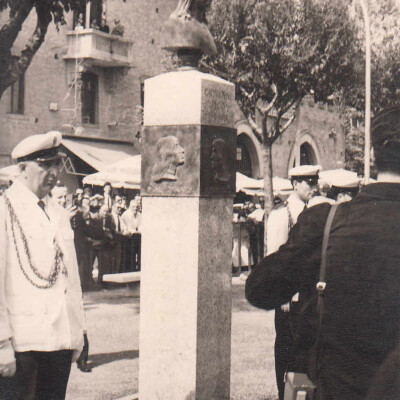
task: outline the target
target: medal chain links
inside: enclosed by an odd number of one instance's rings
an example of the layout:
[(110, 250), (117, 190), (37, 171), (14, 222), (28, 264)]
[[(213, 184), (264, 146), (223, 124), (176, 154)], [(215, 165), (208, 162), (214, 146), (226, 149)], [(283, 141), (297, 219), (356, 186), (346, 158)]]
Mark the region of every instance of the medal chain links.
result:
[[(20, 268), (26, 279), (34, 286), (40, 289), (44, 289), (51, 288), (57, 280), (61, 267), (61, 263), (63, 263), (63, 254), (56, 240), (54, 238), (54, 245), (56, 250), (55, 254), (54, 263), (48, 277), (46, 277), (40, 273), (38, 269), (34, 266), (31, 260), (32, 259), (27, 240), (17, 216), (7, 196), (4, 194), (5, 202), (10, 215), (12, 235), (19, 265)], [(18, 228), (23, 244), (24, 250), (28, 260), (30, 268), (36, 277), (47, 282), (44, 284), (38, 284), (33, 281), (23, 267), (19, 249), (17, 242), (14, 225)], [(66, 276), (66, 270), (64, 265), (63, 272)]]

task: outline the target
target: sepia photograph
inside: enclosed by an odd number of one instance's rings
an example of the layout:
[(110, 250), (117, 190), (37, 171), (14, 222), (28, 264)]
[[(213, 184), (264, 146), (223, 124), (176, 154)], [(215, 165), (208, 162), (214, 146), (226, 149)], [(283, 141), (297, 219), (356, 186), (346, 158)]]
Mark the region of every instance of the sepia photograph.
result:
[(400, 400), (400, 0), (0, 0), (0, 400)]

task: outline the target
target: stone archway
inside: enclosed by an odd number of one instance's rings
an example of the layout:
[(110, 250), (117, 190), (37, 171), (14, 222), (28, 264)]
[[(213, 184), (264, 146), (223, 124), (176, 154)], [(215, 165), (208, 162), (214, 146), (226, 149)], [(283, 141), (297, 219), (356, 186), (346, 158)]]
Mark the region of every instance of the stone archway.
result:
[(262, 157), (262, 152), (261, 147), (259, 143), (252, 132), (250, 126), (246, 123), (237, 125), (237, 163), (236, 167), (238, 172), (241, 172), (248, 176), (252, 177), (257, 178), (261, 177), (263, 172)]
[(299, 138), (293, 145), (290, 153), (288, 166), (288, 170), (295, 166), (310, 164), (311, 165), (317, 165), (321, 164), (320, 152), (317, 145), (316, 141), (310, 133), (306, 132), (301, 134)]

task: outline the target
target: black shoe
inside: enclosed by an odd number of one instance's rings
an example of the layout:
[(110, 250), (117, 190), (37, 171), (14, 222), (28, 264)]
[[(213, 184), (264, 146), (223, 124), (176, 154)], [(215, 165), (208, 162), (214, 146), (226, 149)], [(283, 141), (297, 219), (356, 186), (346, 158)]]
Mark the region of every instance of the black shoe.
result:
[(92, 372), (92, 367), (88, 364), (85, 362), (80, 362), (78, 363), (77, 361), (77, 365), (79, 369), (83, 372), (89, 373)]

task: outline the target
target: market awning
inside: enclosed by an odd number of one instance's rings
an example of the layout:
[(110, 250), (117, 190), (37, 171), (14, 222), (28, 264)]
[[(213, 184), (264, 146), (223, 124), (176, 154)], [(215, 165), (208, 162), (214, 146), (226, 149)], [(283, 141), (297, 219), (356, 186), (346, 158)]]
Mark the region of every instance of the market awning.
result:
[(140, 189), (141, 175), (141, 156), (139, 155), (129, 157), (125, 158), (107, 167), (96, 173), (88, 175), (83, 179), (83, 183), (86, 184), (103, 186), (105, 182), (110, 182), (114, 188), (137, 189)]
[(69, 139), (62, 139), (62, 145), (97, 171), (99, 171), (114, 163), (121, 160), (138, 154), (138, 151), (134, 148), (132, 144), (114, 143), (106, 142)]
[[(248, 177), (238, 172), (236, 174), (236, 191), (242, 191), (249, 195), (265, 196), (263, 191), (264, 185), (264, 179), (256, 179)], [(288, 192), (293, 190), (290, 180), (282, 178), (277, 177), (273, 177), (273, 188), (274, 192)]]

